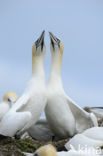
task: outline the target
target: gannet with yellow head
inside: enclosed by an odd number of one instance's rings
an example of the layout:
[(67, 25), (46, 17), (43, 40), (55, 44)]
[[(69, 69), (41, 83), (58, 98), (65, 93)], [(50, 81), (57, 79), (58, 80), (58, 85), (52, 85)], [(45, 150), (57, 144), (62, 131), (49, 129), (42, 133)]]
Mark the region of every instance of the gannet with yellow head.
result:
[(3, 96), (2, 101), (7, 103), (11, 106), (10, 107), (17, 101), (18, 97), (18, 96), (15, 92), (9, 91), (11, 92), (8, 92)]
[(55, 147), (50, 144), (43, 146), (38, 149), (34, 154), (34, 156), (57, 156), (57, 153), (55, 148), (53, 148)]
[(93, 126), (96, 125), (97, 127), (97, 121), (96, 117), (92, 114), (88, 113), (81, 108), (73, 101), (67, 96), (63, 88), (61, 76), (62, 57), (63, 55), (63, 42), (59, 39), (56, 37), (50, 32), (50, 48), (52, 57), (51, 70), (47, 88), (48, 88), (48, 102), (45, 109), (46, 116), (49, 124), (52, 130), (55, 135), (61, 138), (66, 138), (70, 136), (73, 136), (75, 133), (83, 131), (83, 130)]
[(2, 101), (0, 104), (0, 121), (2, 118), (5, 114), (5, 113), (9, 112), (8, 111), (13, 105), (17, 100), (18, 99), (18, 95), (14, 92), (10, 91), (12, 92), (8, 92), (3, 96)]
[(43, 111), (47, 101), (46, 91), (45, 76), (43, 64), (46, 51), (46, 49), (44, 41), (44, 37), (45, 31), (43, 31), (39, 39), (33, 44), (32, 49), (32, 76), (28, 85), (23, 94), (17, 101), (9, 111), (5, 115), (0, 123), (0, 134), (7, 136), (13, 136), (17, 133), (19, 135), (23, 133), (30, 127), (34, 124), (36, 123), (40, 116)]
[[(89, 152), (85, 150), (81, 150), (83, 149), (77, 151), (74, 149), (70, 149), (70, 151), (65, 151), (57, 152), (54, 146), (50, 144), (43, 146), (38, 149), (37, 150), (34, 154), (34, 155), (31, 156), (88, 156), (86, 155), (91, 156), (92, 155), (93, 156), (97, 156), (98, 154), (93, 153), (92, 149), (91, 152), (89, 149)], [(30, 154), (26, 154), (26, 156), (30, 156)], [(95, 150), (96, 153), (96, 150), (92, 148), (94, 150)]]

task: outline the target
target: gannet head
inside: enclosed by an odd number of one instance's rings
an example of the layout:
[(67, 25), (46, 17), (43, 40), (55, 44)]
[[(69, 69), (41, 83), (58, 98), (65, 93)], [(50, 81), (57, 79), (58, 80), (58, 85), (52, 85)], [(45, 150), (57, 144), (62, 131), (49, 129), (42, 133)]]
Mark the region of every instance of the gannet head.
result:
[(34, 156), (57, 156), (56, 150), (53, 146), (49, 144), (50, 145), (46, 145), (39, 148), (34, 154)]
[(44, 30), (41, 35), (34, 43), (32, 47), (32, 74), (36, 73), (37, 71), (37, 73), (40, 72), (41, 68), (43, 70), (44, 57), (46, 52), (46, 47), (44, 42), (44, 38), (45, 32)]
[(43, 31), (41, 35), (34, 43), (32, 47), (32, 53), (33, 57), (37, 59), (37, 58), (41, 56), (44, 57), (46, 52), (46, 47), (44, 41), (45, 31)]
[(52, 55), (53, 56), (58, 57), (60, 61), (60, 64), (62, 62), (62, 58), (64, 46), (62, 41), (55, 36), (50, 32), (49, 31), (50, 39), (50, 48)]
[(18, 97), (18, 95), (14, 92), (10, 91), (12, 92), (8, 92), (3, 96), (2, 101), (8, 104), (9, 104), (9, 105), (11, 108), (13, 104), (17, 101)]

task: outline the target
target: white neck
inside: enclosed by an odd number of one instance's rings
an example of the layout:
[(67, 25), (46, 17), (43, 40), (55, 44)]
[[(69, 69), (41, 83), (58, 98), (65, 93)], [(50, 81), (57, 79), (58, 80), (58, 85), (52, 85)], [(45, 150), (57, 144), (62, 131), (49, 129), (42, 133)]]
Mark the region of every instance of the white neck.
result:
[(35, 56), (37, 57), (32, 57), (32, 76), (35, 78), (41, 79), (45, 81), (45, 77), (44, 68), (43, 62), (44, 64), (44, 58), (41, 56)]
[(50, 81), (55, 82), (61, 84), (62, 84), (61, 75), (61, 68), (62, 62), (62, 58), (59, 57), (61, 56), (54, 54), (52, 54), (52, 58), (51, 67), (50, 77), (49, 78), (49, 82), (52, 82)]

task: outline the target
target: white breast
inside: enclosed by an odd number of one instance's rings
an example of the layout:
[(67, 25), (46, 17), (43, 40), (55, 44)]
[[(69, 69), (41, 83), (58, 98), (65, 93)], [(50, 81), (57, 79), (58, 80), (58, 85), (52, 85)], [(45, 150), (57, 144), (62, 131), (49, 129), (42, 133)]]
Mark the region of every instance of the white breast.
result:
[(2, 118), (6, 113), (9, 109), (9, 105), (7, 103), (4, 102), (0, 103), (0, 121)]
[(49, 90), (48, 95), (48, 104), (46, 106), (45, 110), (46, 116), (51, 128), (56, 135), (60, 137), (64, 138), (68, 136), (72, 136), (75, 132), (75, 125), (76, 127), (75, 122), (75, 120), (67, 102), (64, 96), (63, 97), (63, 92), (59, 90), (55, 90), (58, 88), (51, 90)]

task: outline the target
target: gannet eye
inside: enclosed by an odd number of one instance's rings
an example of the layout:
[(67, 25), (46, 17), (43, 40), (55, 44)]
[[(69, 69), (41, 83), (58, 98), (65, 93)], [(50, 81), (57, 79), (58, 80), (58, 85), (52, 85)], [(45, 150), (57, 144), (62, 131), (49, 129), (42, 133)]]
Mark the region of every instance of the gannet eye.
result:
[(11, 103), (11, 99), (9, 98), (6, 100)]

